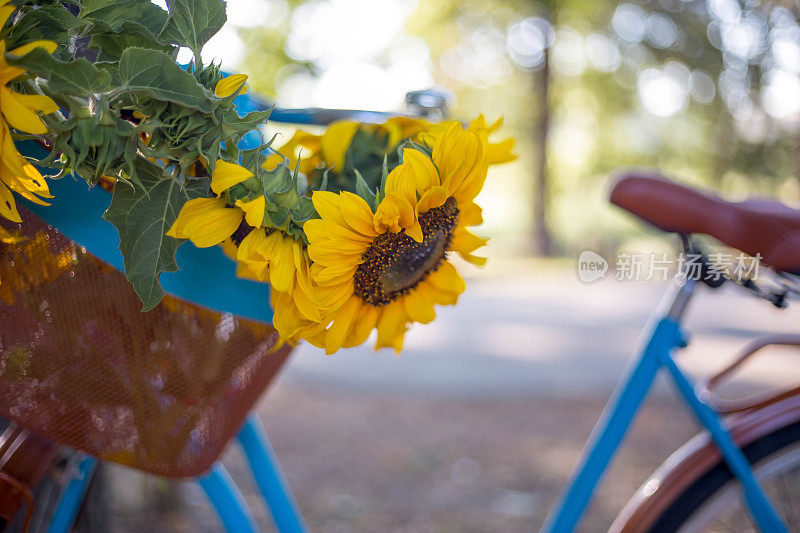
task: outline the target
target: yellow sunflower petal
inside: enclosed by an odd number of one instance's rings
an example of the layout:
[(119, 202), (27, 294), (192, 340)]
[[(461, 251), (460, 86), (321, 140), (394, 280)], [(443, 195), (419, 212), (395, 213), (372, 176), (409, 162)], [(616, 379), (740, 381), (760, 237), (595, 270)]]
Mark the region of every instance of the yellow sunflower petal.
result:
[(238, 252), (238, 246), (234, 243), (232, 239), (227, 239), (221, 244), (221, 248), (224, 254), (231, 259), (236, 260)]
[(351, 279), (357, 269), (357, 265), (342, 265), (322, 267), (317, 264), (317, 268), (314, 269), (313, 274), (313, 279), (318, 283), (322, 285), (329, 285), (335, 283), (341, 283)]
[(249, 233), (241, 242), (237, 251), (236, 256), (237, 261), (246, 266), (259, 281), (268, 281), (268, 262), (262, 253), (266, 245), (267, 237), (265, 232), (261, 228), (256, 228)]
[(434, 288), (448, 293), (457, 295), (463, 293), (466, 288), (465, 282), (452, 264), (448, 262), (443, 262), (438, 269), (430, 274), (426, 282), (431, 284)]
[(385, 233), (389, 231), (396, 234), (402, 230), (400, 223), (401, 213), (401, 204), (408, 205), (405, 201), (394, 196), (388, 195), (382, 201), (373, 217), (374, 229), (379, 233)]
[(485, 266), (488, 260), (486, 257), (476, 256), (470, 253), (463, 252), (459, 252), (459, 256), (463, 259), (477, 266), (481, 267)]
[(333, 172), (341, 172), (344, 168), (346, 152), (360, 124), (352, 121), (342, 121), (331, 124), (321, 137), (322, 152), (324, 159), (328, 164), (333, 166)]
[(249, 201), (237, 200), (235, 205), (242, 209), (245, 214), (245, 220), (250, 226), (257, 227), (262, 227), (265, 214), (266, 200), (263, 195)]
[(414, 204), (416, 200), (417, 188), (417, 184), (410, 164), (401, 164), (391, 171), (387, 177), (385, 189), (386, 195), (390, 195), (402, 198), (410, 204)]
[(464, 229), (459, 230), (454, 232), (452, 238), (450, 248), (458, 252), (472, 252), (481, 247), (485, 246), (488, 241), (488, 239), (481, 238)]
[[(486, 129), (486, 122), (484, 114), (479, 114), (469, 125), (468, 129)], [(502, 119), (499, 120), (502, 121)]]
[(51, 205), (40, 198), (30, 191), (29, 181), (20, 179), (16, 176), (9, 175), (0, 169), (0, 178), (5, 183), (8, 188), (32, 202), (41, 205)]
[(418, 221), (417, 222), (405, 230), (406, 234), (407, 235), (420, 244), (424, 238), (423, 232), (421, 226)]
[(467, 201), (473, 199), (476, 192), (470, 198), (468, 194), (475, 190), (479, 191), (482, 186), (488, 164), (484, 158), (485, 130), (480, 134), (470, 130), (464, 131), (458, 123), (452, 123), (437, 140), (433, 150), (433, 159), (439, 171), (441, 183), (457, 200)]
[(419, 284), (414, 290), (402, 298), (405, 311), (408, 317), (413, 321), (425, 324), (434, 320), (435, 316), (434, 303), (426, 284)]
[(21, 176), (25, 175), (24, 166), (26, 163), (25, 159), (19, 153), (14, 145), (12, 136), (5, 121), (0, 120), (0, 163), (5, 166), (7, 171), (14, 176)]
[(433, 163), (428, 157), (418, 150), (407, 148), (403, 150), (403, 165), (408, 164), (413, 175), (417, 191), (424, 191), (436, 186), (440, 185), (439, 174)]
[(302, 151), (304, 158), (300, 165), (300, 171), (307, 174), (312, 170), (321, 164), (321, 149), (322, 145), (320, 136), (301, 130), (297, 130), (289, 141), (282, 146), (279, 150), (280, 153), (288, 158), (293, 167), (297, 162), (300, 155), (298, 152)]
[(423, 119), (399, 116), (390, 118), (381, 126), (388, 132), (388, 146), (394, 147), (402, 140), (413, 136), (430, 126), (429, 122)]
[(345, 191), (340, 194), (340, 208), (348, 225), (354, 230), (368, 236), (372, 237), (377, 236), (373, 227), (373, 214), (371, 209), (365, 200), (358, 195)]
[(425, 191), (418, 203), (418, 212), (421, 213), (427, 212), (428, 210), (442, 206), (450, 196), (448, 191), (445, 187), (439, 186), (435, 186)]
[(455, 190), (451, 189), (453, 197), (461, 204), (473, 201), (483, 188), (486, 178), (489, 164), (487, 160), (475, 165), (472, 170)]
[(179, 238), (188, 238), (198, 247), (209, 247), (220, 243), (234, 233), (241, 223), (244, 214), (239, 208), (227, 208), (224, 200), (216, 198), (196, 198), (185, 203), (174, 224), (167, 233), (168, 236)]
[(0, 110), (10, 126), (24, 132), (35, 134), (43, 134), (47, 132), (47, 127), (36, 113), (24, 105), (22, 101), (17, 98), (17, 94), (3, 86), (0, 89)]
[(383, 307), (382, 312), (377, 324), (378, 335), (376, 345), (376, 349), (383, 347), (393, 347), (398, 354), (402, 348), (403, 335), (406, 328), (407, 316), (402, 301), (396, 300)]
[(463, 228), (458, 228), (453, 234), (451, 242), (451, 249), (457, 252), (465, 260), (478, 266), (485, 266), (487, 259), (484, 257), (476, 256), (471, 253), (479, 248), (484, 246), (489, 240), (480, 238)]
[(321, 287), (317, 286), (315, 289), (315, 298), (317, 302), (323, 309), (335, 311), (341, 307), (354, 293), (353, 285), (351, 281), (350, 283), (343, 283), (327, 287)]
[(312, 219), (304, 223), (303, 230), (310, 242), (317, 242), (334, 238), (341, 239), (361, 243), (370, 243), (374, 238), (374, 236), (369, 236), (356, 232), (349, 228), (321, 219)]
[(236, 276), (241, 278), (248, 279), (259, 282), (266, 282), (268, 279), (268, 273), (258, 274), (251, 269), (246, 265), (238, 261), (236, 271)]
[[(245, 74), (233, 74), (219, 80), (214, 88), (214, 92), (217, 97), (224, 98), (230, 96), (242, 87), (249, 77)], [(245, 93), (244, 89), (241, 93)]]
[(371, 305), (361, 305), (359, 312), (351, 329), (350, 334), (345, 341), (344, 346), (346, 348), (360, 345), (365, 342), (376, 325), (380, 312), (379, 308)]
[[(488, 136), (487, 141), (486, 158), (489, 164), (499, 164), (515, 160), (517, 156), (514, 152), (514, 139), (510, 138), (494, 143), (488, 142)], [(478, 132), (484, 132), (488, 135), (501, 127), (504, 119), (501, 117), (492, 124), (487, 127), (484, 115), (480, 115), (470, 124), (469, 129)]]
[(28, 190), (37, 195), (47, 198), (53, 198), (50, 192), (46, 181), (34, 165), (26, 162), (23, 166), (24, 177), (19, 177), (20, 181)]
[(397, 234), (401, 229), (410, 227), (417, 222), (414, 207), (404, 198), (393, 194), (388, 196), (388, 194), (382, 201), (373, 217), (373, 223), (375, 231), (379, 233), (383, 233), (390, 231)]
[(265, 160), (262, 164), (262, 168), (268, 171), (274, 170), (280, 164), (284, 161), (284, 157), (279, 153), (271, 153)]
[(316, 339), (318, 335), (324, 333), (325, 324), (305, 320), (299, 312), (292, 296), (280, 291), (270, 290), (270, 302), (274, 310), (273, 325), (279, 333), (282, 339), (294, 344), (301, 338), (312, 339)]
[(321, 321), (322, 319), (320, 307), (314, 296), (315, 291), (309, 270), (309, 262), (303, 250), (303, 246), (298, 244), (295, 249), (296, 284), (293, 292), (293, 296), (299, 312), (306, 318), (312, 321)]
[(465, 226), (472, 226), (481, 224), (483, 222), (482, 213), (482, 208), (473, 202), (469, 202), (465, 204), (459, 204), (459, 224)]
[(252, 172), (245, 168), (237, 164), (230, 163), (221, 159), (216, 162), (211, 182), (211, 188), (214, 193), (218, 195), (229, 188), (244, 181), (253, 176)]
[(18, 101), (22, 102), (23, 105), (29, 109), (35, 110), (47, 114), (57, 111), (59, 108), (55, 101), (48, 97), (43, 95), (33, 95), (14, 93), (14, 95)]
[(446, 164), (448, 163), (449, 155), (453, 154), (453, 150), (454, 142), (462, 130), (461, 126), (456, 122), (443, 123), (444, 130), (436, 139), (436, 141), (432, 148), (432, 158), (435, 165), (439, 171), (441, 177), (447, 169)]
[(306, 290), (296, 287), (292, 294), (299, 313), (306, 319), (316, 323), (321, 320), (321, 316), (319, 307)]
[(334, 247), (326, 246), (322, 247), (319, 243), (309, 245), (308, 250), (309, 256), (314, 263), (329, 266), (348, 265), (360, 262), (360, 254), (343, 254)]
[(25, 162), (22, 168), (23, 172), (22, 175), (13, 175), (2, 165), (0, 165), (0, 178), (8, 188), (29, 200), (40, 205), (51, 205), (38, 197), (52, 198), (45, 180), (34, 166), (29, 163)]
[(358, 313), (361, 306), (366, 304), (357, 296), (352, 296), (342, 307), (337, 313), (333, 323), (328, 331), (325, 343), (326, 354), (331, 354), (339, 350), (343, 345), (350, 333), (353, 322)]
[(296, 270), (293, 255), (293, 251), (294, 239), (286, 236), (280, 231), (275, 231), (267, 237), (265, 248), (270, 265), (270, 283), (276, 290), (284, 292), (290, 293), (294, 285), (295, 275)]
[(17, 223), (23, 222), (17, 210), (15, 201), (12, 192), (0, 181), (0, 216)]
[(24, 55), (36, 48), (44, 48), (50, 55), (57, 49), (57, 43), (49, 40), (38, 40), (26, 44), (10, 51), (9, 54), (20, 56)]
[(490, 164), (499, 164), (516, 160), (517, 156), (514, 151), (515, 142), (513, 138), (509, 138), (497, 143), (489, 143), (486, 155)]
[(349, 244), (346, 248), (342, 246), (341, 243), (330, 240), (310, 243), (308, 247), (308, 252), (312, 261), (328, 266), (346, 264), (348, 265), (360, 263), (363, 252), (363, 248), (352, 248)]
[[(432, 301), (438, 305), (453, 305), (457, 304), (459, 298), (463, 291), (464, 284), (462, 279), (458, 276), (451, 279), (447, 277), (447, 274), (436, 276), (431, 276), (420, 284), (420, 287), (424, 285)], [(458, 282), (462, 283), (460, 287), (453, 285)]]
[[(483, 145), (478, 135), (467, 130), (458, 139), (452, 155), (450, 170), (443, 174), (442, 183), (458, 201), (463, 196), (462, 189), (469, 187), (474, 187), (475, 182), (479, 182), (478, 192), (485, 179), (488, 166), (484, 159), (484, 152)], [(474, 195), (468, 199), (473, 199)]]
[(335, 223), (343, 227), (349, 227), (343, 216), (339, 202), (339, 195), (329, 191), (314, 191), (312, 194), (312, 202), (317, 212), (321, 218), (329, 222)]
[[(0, 27), (4, 25), (10, 16), (15, 11), (16, 7), (12, 5), (10, 6), (4, 5), (0, 9)], [(10, 0), (6, 0), (2, 3), (5, 4)]]

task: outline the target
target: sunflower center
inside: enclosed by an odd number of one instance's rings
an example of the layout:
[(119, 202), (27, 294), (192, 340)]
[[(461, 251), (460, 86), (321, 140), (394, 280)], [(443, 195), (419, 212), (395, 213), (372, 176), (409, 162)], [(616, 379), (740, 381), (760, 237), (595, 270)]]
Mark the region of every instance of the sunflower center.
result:
[(445, 204), (420, 215), (419, 220), (423, 234), (423, 242), (417, 243), (403, 231), (399, 233), (386, 233), (378, 236), (363, 255), (363, 262), (358, 268), (354, 276), (354, 293), (367, 303), (377, 306), (384, 305), (409, 292), (432, 272), (438, 268), (446, 256), (453, 231), (456, 227), (459, 212), (454, 199), (450, 197)]

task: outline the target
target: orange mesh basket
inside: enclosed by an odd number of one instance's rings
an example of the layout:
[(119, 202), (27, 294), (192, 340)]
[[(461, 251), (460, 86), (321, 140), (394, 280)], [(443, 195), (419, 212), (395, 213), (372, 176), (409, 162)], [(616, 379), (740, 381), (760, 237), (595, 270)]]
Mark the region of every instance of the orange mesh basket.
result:
[[(218, 457), (228, 440), (238, 431), (251, 407), (287, 358), (290, 346), (279, 346), (277, 333), (270, 324), (214, 311), (168, 294), (153, 311), (141, 312), (141, 302), (122, 273), (81, 247), (27, 209), (20, 208), (23, 224), (0, 223), (18, 237), (12, 244), (0, 244), (0, 414), (51, 440), (133, 468), (169, 477), (190, 477), (205, 472)], [(268, 305), (267, 290), (264, 286), (264, 306)]]

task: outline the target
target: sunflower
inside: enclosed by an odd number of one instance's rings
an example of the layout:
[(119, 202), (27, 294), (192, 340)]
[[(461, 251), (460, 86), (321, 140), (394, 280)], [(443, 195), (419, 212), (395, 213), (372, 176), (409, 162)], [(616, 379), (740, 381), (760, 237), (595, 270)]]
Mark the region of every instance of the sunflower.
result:
[[(333, 122), (323, 134), (318, 135), (298, 129), (291, 139), (277, 151), (288, 159), (292, 167), (299, 163), (299, 171), (307, 175), (316, 169), (330, 168), (336, 174), (344, 170), (348, 150), (359, 128), (368, 133), (376, 133), (385, 141), (387, 155), (395, 150), (400, 143), (407, 139), (432, 147), (450, 123), (431, 123), (425, 119), (405, 116), (395, 116), (379, 124), (368, 124), (345, 120)], [(515, 160), (513, 137), (501, 141), (487, 144), (487, 157), (490, 164), (498, 164)], [(485, 132), (488, 136), (498, 130), (502, 124), (502, 118), (487, 126), (484, 116), (480, 115), (467, 128), (475, 132)]]
[[(512, 161), (516, 159), (514, 152), (514, 138), (508, 138), (498, 142), (489, 142), (487, 139), (486, 156), (490, 164), (499, 164)], [(449, 126), (450, 122), (443, 122), (435, 124), (427, 123), (417, 131), (414, 140), (430, 147), (434, 146), (438, 138)], [(487, 137), (499, 129), (502, 125), (504, 119), (500, 118), (492, 124), (487, 126), (485, 118), (481, 113), (469, 126), (468, 129), (477, 133), (485, 133)]]
[[(229, 205), (223, 194), (229, 188), (253, 177), (253, 173), (241, 166), (221, 160), (216, 161), (211, 181), (211, 189), (217, 196), (209, 198), (205, 197), (190, 200), (185, 203), (167, 235), (171, 237), (190, 240), (198, 247), (208, 247), (220, 244), (235, 234), (244, 223), (245, 216), (249, 216), (255, 221), (258, 217), (257, 205), (240, 202), (236, 205)], [(263, 207), (260, 215), (263, 219)]]
[(299, 171), (307, 175), (316, 168), (331, 167), (334, 172), (340, 172), (344, 169), (346, 153), (355, 134), (361, 125), (357, 122), (345, 120), (332, 123), (320, 136), (301, 130), (297, 130), (289, 141), (277, 151), (288, 159), (293, 168), (300, 159)]
[[(233, 205), (229, 204), (225, 194), (228, 189), (253, 177), (253, 173), (239, 165), (218, 159), (212, 174), (211, 188), (217, 197), (192, 199), (185, 203), (167, 235), (172, 237), (190, 239), (197, 247), (208, 247), (221, 244), (226, 254), (238, 262), (237, 275), (271, 284), (273, 295), (279, 291), (290, 298), (279, 300), (279, 305), (275, 306), (276, 323), (289, 324), (311, 322), (318, 323), (322, 320), (321, 310), (322, 306), (312, 299), (313, 290), (311, 286), (310, 261), (303, 243), (288, 235), (279, 229), (264, 227), (265, 199), (262, 195), (248, 201), (237, 200)], [(310, 333), (310, 329), (286, 326), (279, 329), (282, 337), (287, 340), (297, 339)]]
[(388, 146), (390, 149), (398, 145), (402, 140), (413, 137), (431, 127), (431, 123), (425, 119), (403, 116), (397, 116), (388, 119), (378, 127), (386, 131), (388, 135)]
[[(23, 69), (9, 65), (4, 58), (6, 47), (4, 40), (0, 40), (0, 118), (0, 216), (15, 222), (21, 222), (12, 191), (35, 203), (47, 205), (41, 198), (52, 198), (46, 182), (36, 168), (32, 165), (17, 151), (10, 128), (26, 133), (39, 135), (47, 133), (47, 128), (37, 113), (52, 113), (58, 109), (57, 104), (47, 96), (35, 94), (23, 94), (13, 91), (9, 86), (13, 81), (27, 72)], [(43, 48), (52, 54), (57, 45), (51, 41), (35, 41), (10, 51), (9, 54), (24, 55), (36, 48)], [(14, 11), (15, 7), (7, 4), (9, 0), (0, 0), (0, 28)]]
[(480, 128), (463, 129), (457, 122), (446, 124), (436, 137), (429, 156), (418, 149), (403, 149), (403, 162), (390, 173), (386, 181), (385, 196), (374, 211), (363, 198), (351, 193), (313, 192), (312, 201), (321, 218), (307, 221), (303, 228), (307, 236), (314, 280), (322, 290), (337, 293), (342, 302), (331, 315), (328, 328), (313, 341), (324, 344), (327, 353), (364, 342), (372, 330), (377, 328), (377, 347), (392, 347), (399, 353), (409, 322), (429, 323), (435, 316), (434, 305), (453, 305), (465, 288), (465, 283), (448, 259), (449, 252), (457, 252), (468, 261), (482, 265), (486, 260), (472, 254), (487, 242), (469, 232), (466, 227), (481, 223), (481, 209), (473, 202), (483, 185), (490, 162), (488, 156), (488, 131)]

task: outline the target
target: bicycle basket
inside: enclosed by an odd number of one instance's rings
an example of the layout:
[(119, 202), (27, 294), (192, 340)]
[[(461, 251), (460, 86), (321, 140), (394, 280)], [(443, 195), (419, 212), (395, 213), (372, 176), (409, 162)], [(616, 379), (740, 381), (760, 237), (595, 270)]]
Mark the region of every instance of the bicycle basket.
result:
[[(161, 475), (173, 477), (195, 476), (207, 470), (240, 426), (256, 399), (279, 370), (290, 350), (289, 346), (277, 347), (278, 335), (269, 323), (210, 309), (169, 294), (154, 310), (142, 313), (139, 299), (121, 272), (66, 236), (63, 228), (34, 214), (31, 209), (19, 208), (23, 224), (3, 222), (1, 226), (19, 236), (13, 243), (0, 245), (0, 414), (59, 444), (71, 446), (100, 458)], [(268, 311), (268, 292), (266, 286), (236, 279), (251, 286), (241, 300), (255, 299)], [(106, 208), (85, 203), (87, 197), (71, 198), (74, 213)], [(57, 188), (74, 188), (76, 181), (67, 178), (54, 182)], [(89, 213), (97, 226), (106, 231), (97, 213)], [(233, 277), (232, 272), (219, 273), (206, 269), (218, 278)], [(69, 198), (69, 192), (56, 190), (56, 197)], [(189, 285), (203, 282), (196, 276), (189, 280)], [(99, 190), (85, 191), (81, 193), (109, 194)], [(98, 230), (83, 225), (85, 232)], [(105, 247), (113, 250), (117, 240)]]

